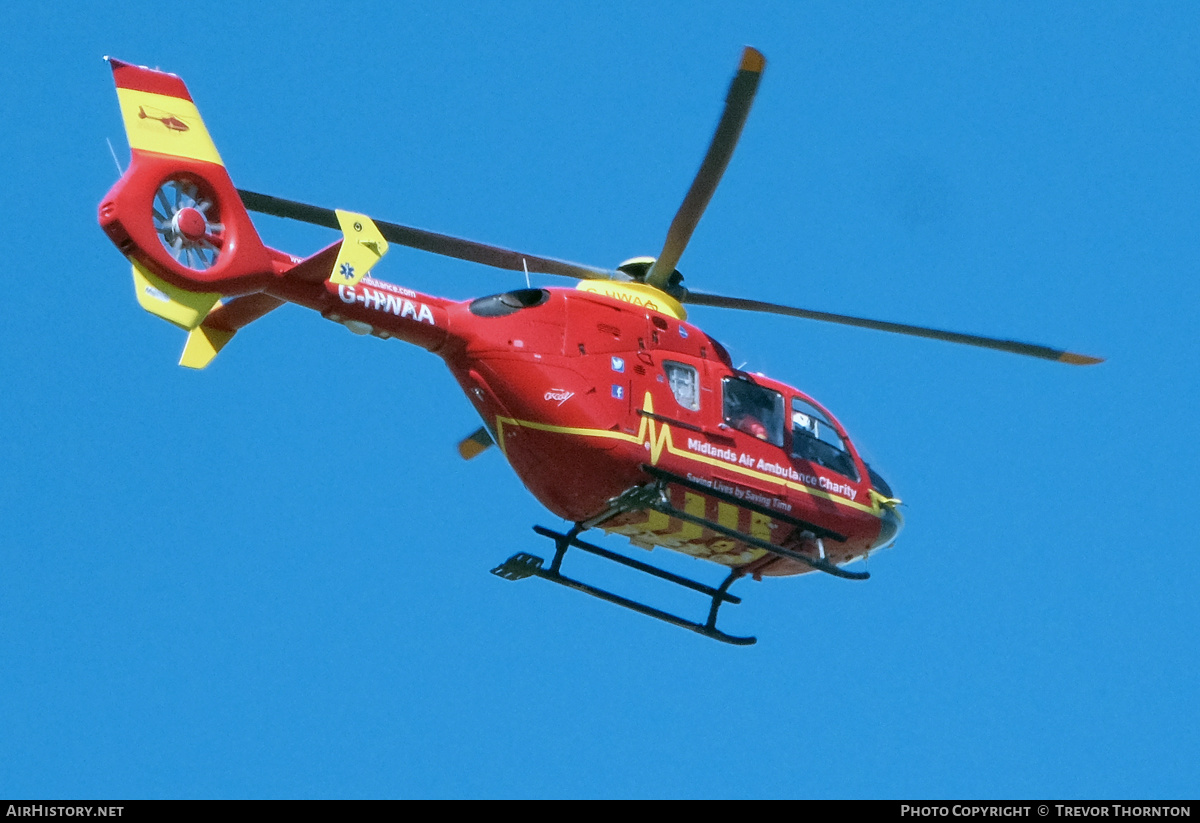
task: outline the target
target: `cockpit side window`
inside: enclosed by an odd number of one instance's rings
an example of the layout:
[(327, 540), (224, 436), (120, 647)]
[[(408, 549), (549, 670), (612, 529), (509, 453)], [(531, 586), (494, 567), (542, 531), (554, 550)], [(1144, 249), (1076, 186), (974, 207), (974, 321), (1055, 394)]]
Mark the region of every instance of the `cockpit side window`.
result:
[(784, 406), (782, 394), (759, 386), (746, 379), (728, 377), (723, 380), (724, 412), (725, 424), (777, 446), (783, 447), (784, 417)]
[(792, 456), (826, 467), (855, 481), (859, 478), (847, 445), (823, 413), (810, 403), (798, 397), (792, 397)]
[(681, 407), (694, 411), (700, 408), (698, 373), (696, 368), (681, 363), (670, 361), (663, 361), (662, 365), (667, 378), (668, 383), (675, 398)]

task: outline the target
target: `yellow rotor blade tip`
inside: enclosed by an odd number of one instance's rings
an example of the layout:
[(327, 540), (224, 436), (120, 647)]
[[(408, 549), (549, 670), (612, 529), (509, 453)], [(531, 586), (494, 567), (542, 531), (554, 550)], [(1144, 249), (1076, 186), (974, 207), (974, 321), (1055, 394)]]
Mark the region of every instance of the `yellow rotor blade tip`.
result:
[(1104, 358), (1098, 358), (1069, 352), (1065, 352), (1059, 356), (1058, 361), (1059, 362), (1075, 365), (1092, 365), (1104, 362)]
[(761, 73), (765, 66), (765, 56), (755, 48), (747, 46), (744, 50), (739, 68), (740, 71), (749, 71), (757, 73)]

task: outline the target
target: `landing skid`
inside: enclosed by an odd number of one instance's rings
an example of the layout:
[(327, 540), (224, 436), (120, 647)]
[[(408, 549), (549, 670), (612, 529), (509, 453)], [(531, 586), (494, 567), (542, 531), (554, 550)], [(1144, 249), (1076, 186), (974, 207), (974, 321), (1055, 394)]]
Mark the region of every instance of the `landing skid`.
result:
[[(700, 634), (718, 641), (735, 645), (751, 645), (756, 643), (756, 637), (741, 637), (728, 635), (716, 628), (717, 613), (723, 602), (738, 604), (741, 598), (728, 594), (729, 586), (745, 574), (739, 569), (733, 569), (722, 584), (715, 588), (583, 541), (577, 538), (585, 526), (577, 525), (565, 534), (534, 525), (534, 531), (553, 540), (556, 546), (555, 556), (548, 569), (543, 567), (545, 562), (542, 558), (526, 553), (517, 553), (491, 572), (507, 580), (518, 580), (533, 576), (571, 588), (636, 612)], [(560, 569), (567, 550), (572, 547), (704, 594), (712, 598), (707, 623), (697, 623), (562, 575)]]

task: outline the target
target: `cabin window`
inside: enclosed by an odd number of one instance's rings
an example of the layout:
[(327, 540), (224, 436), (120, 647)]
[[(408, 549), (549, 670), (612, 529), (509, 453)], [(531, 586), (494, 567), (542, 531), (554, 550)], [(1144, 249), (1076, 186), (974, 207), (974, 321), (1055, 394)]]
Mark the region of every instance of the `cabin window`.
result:
[(846, 444), (823, 413), (810, 403), (797, 397), (792, 398), (792, 456), (824, 467), (855, 480), (858, 475)]
[(757, 385), (745, 378), (725, 378), (723, 382), (724, 396), (724, 420), (727, 425), (777, 446), (783, 447), (784, 401), (780, 393)]
[(669, 385), (676, 400), (681, 407), (694, 411), (699, 410), (699, 389), (697, 368), (671, 361), (663, 361), (663, 367)]

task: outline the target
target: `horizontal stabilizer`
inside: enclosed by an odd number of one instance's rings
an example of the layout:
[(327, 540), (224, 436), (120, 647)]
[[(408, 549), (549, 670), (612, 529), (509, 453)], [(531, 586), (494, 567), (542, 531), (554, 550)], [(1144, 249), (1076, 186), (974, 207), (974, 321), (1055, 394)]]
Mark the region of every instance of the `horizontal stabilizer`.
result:
[(282, 305), (284, 301), (270, 295), (259, 293), (233, 299), (214, 308), (200, 325), (190, 331), (179, 365), (194, 369), (204, 369), (240, 329)]

